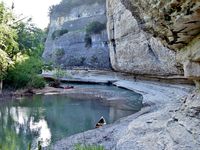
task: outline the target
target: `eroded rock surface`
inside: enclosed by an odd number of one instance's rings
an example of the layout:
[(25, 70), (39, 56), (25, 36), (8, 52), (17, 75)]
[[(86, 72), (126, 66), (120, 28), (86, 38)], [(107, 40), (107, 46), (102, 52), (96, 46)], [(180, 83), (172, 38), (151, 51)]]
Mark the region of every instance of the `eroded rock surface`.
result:
[(200, 13), (200, 1), (198, 0), (157, 0), (120, 0), (126, 7), (126, 8), (130, 10), (137, 20), (140, 25), (140, 27), (151, 33), (156, 37), (159, 37), (165, 45), (172, 49), (179, 49), (185, 47), (194, 38), (200, 33), (200, 19), (199, 21)]
[(179, 62), (180, 61), (184, 66), (184, 71), (185, 77), (189, 78), (190, 79), (194, 80), (198, 88), (200, 88), (200, 56), (200, 36), (197, 36), (196, 38), (192, 40), (189, 44), (180, 51), (179, 50), (178, 57), (177, 56)]
[(163, 46), (161, 42), (155, 38), (150, 34), (146, 32), (141, 28), (141, 24), (136, 17), (134, 11), (133, 13), (129, 10), (122, 4), (120, 0), (107, 0), (107, 13), (108, 21), (107, 26), (109, 43), (110, 53), (110, 57), (112, 66), (115, 70), (123, 72), (127, 72), (136, 74), (161, 75), (169, 75), (182, 74), (181, 67), (176, 61), (176, 52), (172, 51), (169, 49)]
[(200, 62), (199, 60), (200, 56), (199, 52), (200, 52), (199, 46), (200, 40), (200, 0), (167, 0), (169, 1), (163, 0), (120, 0), (125, 7), (129, 10), (137, 21), (139, 28), (149, 33), (161, 41), (164, 45), (170, 49), (179, 52), (177, 62), (183, 64), (184, 73), (185, 77), (189, 78), (195, 81), (195, 82), (199, 87), (200, 73)]

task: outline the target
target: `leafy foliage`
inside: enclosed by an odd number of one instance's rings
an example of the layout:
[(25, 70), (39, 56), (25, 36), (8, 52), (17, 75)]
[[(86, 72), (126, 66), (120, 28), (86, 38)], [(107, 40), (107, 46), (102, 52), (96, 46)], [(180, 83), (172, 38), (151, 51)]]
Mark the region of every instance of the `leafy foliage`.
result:
[(13, 18), (11, 13), (6, 9), (3, 3), (0, 3), (0, 49), (7, 53), (11, 58), (16, 54), (19, 52), (17, 40), (17, 34), (16, 30), (12, 28), (12, 22)]
[(95, 22), (92, 22), (86, 26), (86, 33), (89, 34), (99, 34), (102, 30), (106, 29), (106, 25), (97, 21), (93, 21)]
[(28, 57), (28, 58), (22, 61), (18, 61), (12, 69), (11, 67), (8, 71), (8, 73), (5, 83), (10, 86), (15, 88), (32, 87), (37, 88), (41, 88), (45, 86), (45, 83), (42, 78), (38, 77), (38, 74), (41, 73), (42, 70), (41, 69), (43, 66), (42, 60), (37, 58), (38, 57)]
[(73, 9), (75, 7), (77, 7), (84, 4), (86, 5), (90, 5), (94, 3), (105, 3), (105, 0), (62, 0), (60, 3), (60, 4), (52, 6), (53, 7), (50, 7), (49, 11), (49, 15), (53, 15), (54, 14), (56, 16), (61, 16), (70, 12), (72, 8)]
[(93, 21), (95, 22), (91, 22), (91, 23), (87, 25), (85, 30), (86, 30), (85, 38), (84, 39), (85, 43), (85, 47), (90, 47), (92, 46), (92, 42), (91, 35), (93, 34), (97, 34), (101, 33), (102, 30), (106, 29), (106, 24), (101, 23), (97, 21)]
[(68, 77), (66, 78), (71, 78), (71, 76), (68, 72), (61, 69), (61, 67), (56, 67), (54, 71), (55, 71), (53, 75), (54, 79), (54, 81), (49, 84), (51, 86), (57, 88), (59, 88), (61, 83), (61, 78)]
[(0, 80), (2, 80), (6, 74), (7, 70), (10, 65), (12, 65), (12, 61), (11, 60), (8, 56), (7, 53), (0, 49)]
[(2, 93), (3, 79), (5, 76), (7, 72), (8, 67), (9, 67), (12, 62), (11, 59), (18, 51), (18, 45), (16, 41), (17, 35), (15, 31), (11, 26), (13, 17), (12, 16), (12, 15), (5, 7), (3, 3), (0, 3), (0, 94)]
[(19, 45), (20, 52), (25, 54), (32, 55), (41, 55), (43, 51), (44, 47), (44, 41), (46, 37), (46, 33), (42, 30), (36, 27), (32, 24), (30, 23), (31, 19), (29, 19), (26, 23), (22, 22), (19, 23), (16, 28), (18, 37), (17, 41)]
[(43, 77), (42, 77), (38, 75), (34, 75), (33, 77), (32, 75), (31, 81), (28, 82), (27, 87), (32, 88), (40, 89), (45, 87), (46, 83)]
[(65, 77), (66, 73), (66, 72), (61, 69), (60, 67), (56, 67), (55, 69), (55, 73), (53, 75), (56, 80), (61, 80), (59, 79)]
[(67, 29), (62, 29), (64, 30), (55, 30), (52, 34), (52, 38), (53, 40), (56, 39), (56, 38), (61, 36), (69, 32), (68, 31)]
[[(43, 66), (43, 62), (40, 58), (42, 54), (44, 46), (45, 32), (31, 24), (30, 18), (27, 22), (22, 22), (21, 19), (17, 20), (17, 18), (13, 16), (10, 10), (5, 7), (3, 3), (0, 3), (0, 79), (5, 78), (5, 82), (6, 84), (15, 88), (21, 88), (29, 86), (29, 87), (33, 87), (38, 88), (46, 86), (44, 80), (36, 74), (40, 73)], [(10, 67), (12, 63), (14, 66)]]

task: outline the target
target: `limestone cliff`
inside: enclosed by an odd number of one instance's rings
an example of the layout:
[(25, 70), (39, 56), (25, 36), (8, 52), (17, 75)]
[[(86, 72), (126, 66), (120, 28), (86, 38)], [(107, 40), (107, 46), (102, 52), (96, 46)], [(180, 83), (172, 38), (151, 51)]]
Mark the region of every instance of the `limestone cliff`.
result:
[(152, 33), (155, 37), (159, 37), (162, 42), (171, 49), (179, 49), (186, 46), (190, 41), (198, 35), (200, 31), (200, 19), (199, 21), (200, 13), (200, 0), (139, 0), (141, 1), (135, 0), (120, 0), (124, 5), (128, 9), (132, 12), (132, 14), (137, 20), (140, 25), (140, 27), (147, 31), (147, 32)]
[(173, 75), (182, 74), (181, 65), (176, 62), (176, 52), (172, 51), (162, 45), (160, 41), (155, 38), (150, 34), (144, 31), (134, 14), (126, 8), (124, 4), (119, 0), (107, 0), (107, 13), (108, 21), (107, 26), (109, 42), (111, 62), (112, 66), (115, 70), (137, 74), (158, 75)]
[[(142, 47), (145, 42), (148, 38), (156, 41), (155, 43), (161, 42), (164, 46), (170, 49), (160, 48), (163, 46), (157, 47), (158, 53), (161, 54), (168, 50), (168, 52), (161, 56), (161, 60), (170, 59), (169, 58), (171, 52), (175, 58), (171, 62), (167, 61), (169, 67), (176, 62), (182, 64), (185, 77), (194, 80), (198, 88), (200, 88), (200, 0), (108, 0), (108, 22), (110, 22), (110, 26), (108, 26), (109, 36), (111, 51), (112, 65), (116, 66), (116, 69), (120, 69), (124, 71), (130, 64), (122, 64), (122, 59), (130, 61), (132, 57), (134, 64), (135, 56), (142, 58), (140, 64), (147, 60), (148, 65), (152, 62), (150, 57), (143, 57), (145, 52), (144, 47), (141, 52), (133, 50)], [(152, 140), (155, 135), (150, 132), (149, 136), (142, 136), (142, 137), (137, 144), (137, 136), (134, 130), (137, 125), (127, 133), (134, 133), (132, 138), (126, 138), (128, 134), (125, 136), (125, 140), (119, 140), (121, 141), (125, 141), (124, 148), (120, 142), (120, 147), (115, 149), (131, 149), (133, 145), (133, 140), (136, 146), (137, 145), (136, 149), (195, 149), (199, 149), (199, 142), (200, 102), (200, 97), (199, 90), (195, 90), (193, 94), (184, 98), (178, 102), (183, 106), (175, 106), (176, 110), (171, 113), (172, 117), (166, 125), (165, 129), (167, 129), (167, 134), (170, 134), (170, 138), (165, 137), (166, 134), (162, 132), (159, 136)], [(157, 142), (159, 146), (156, 148), (155, 144), (154, 144), (157, 139), (169, 139), (172, 138), (172, 144), (168, 141)], [(138, 126), (140, 131), (148, 134), (148, 131), (142, 129), (145, 125), (141, 125), (139, 122)], [(160, 74), (159, 70), (154, 69), (154, 74)], [(132, 71), (137, 72), (134, 67), (131, 69), (129, 68), (128, 72)], [(159, 62), (153, 66), (159, 68)], [(160, 147), (160, 143), (165, 143), (163, 147)], [(141, 35), (145, 35), (147, 38), (141, 38)], [(156, 123), (153, 127), (157, 128), (158, 124)], [(165, 73), (168, 73), (165, 66)], [(143, 147), (146, 143), (149, 146)], [(129, 147), (127, 147), (128, 143), (131, 143)], [(136, 68), (141, 70), (140, 66)], [(120, 33), (116, 33), (120, 29)], [(148, 142), (144, 140), (148, 138)], [(153, 143), (153, 148), (150, 147)]]
[[(160, 0), (83, 0), (64, 0), (58, 5), (53, 7), (50, 16), (50, 23), (48, 37), (46, 43), (45, 50), (43, 55), (46, 60), (50, 60), (57, 64), (61, 64), (64, 68), (78, 66), (91, 67), (101, 69), (110, 67), (110, 62), (113, 69), (117, 71), (143, 75), (160, 75), (164, 76), (171, 75), (183, 75), (196, 81), (200, 80), (200, 64), (199, 43), (200, 23), (199, 19), (200, 13), (200, 4), (199, 0), (170, 0), (168, 1)], [(107, 32), (106, 30), (107, 23)]]
[(74, 67), (83, 67), (96, 68), (101, 69), (110, 68), (109, 53), (107, 43), (107, 39), (106, 24), (107, 20), (106, 15), (106, 0), (82, 0), (84, 1), (76, 0), (63, 0), (60, 4), (51, 8), (50, 17), (50, 22), (48, 35), (43, 56), (46, 61), (51, 61), (55, 64), (60, 64), (63, 68)]
[(163, 0), (120, 0), (126, 8), (131, 11), (132, 14), (137, 21), (139, 25), (140, 29), (144, 30), (160, 40), (166, 46), (173, 50), (178, 52), (178, 61), (184, 65), (184, 71), (185, 77), (195, 80), (196, 83), (199, 84), (200, 76), (200, 0), (167, 0), (169, 1)]

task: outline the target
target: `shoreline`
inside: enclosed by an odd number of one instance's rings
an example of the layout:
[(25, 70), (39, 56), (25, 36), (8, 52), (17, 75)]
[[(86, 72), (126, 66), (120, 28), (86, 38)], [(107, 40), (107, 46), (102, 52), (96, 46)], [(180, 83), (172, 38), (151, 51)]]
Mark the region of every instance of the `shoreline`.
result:
[[(189, 150), (188, 145), (192, 149), (197, 150), (200, 145), (195, 141), (192, 134), (186, 131), (189, 130), (181, 124), (190, 124), (190, 121), (199, 123), (195, 120), (192, 120), (196, 118), (190, 118), (182, 112), (183, 106), (185, 102), (192, 93), (196, 87), (189, 85), (170, 84), (148, 81), (136, 80), (130, 78), (126, 79), (116, 75), (115, 77), (99, 74), (101, 75), (93, 74), (88, 73), (78, 77), (77, 80), (80, 84), (80, 80), (87, 81), (90, 83), (94, 81), (99, 84), (106, 84), (108, 83), (118, 87), (133, 91), (142, 95), (143, 97), (143, 105), (142, 109), (138, 112), (126, 117), (121, 118), (112, 124), (107, 125), (101, 128), (87, 131), (70, 136), (60, 140), (55, 143), (51, 148), (56, 150), (59, 149), (66, 149), (70, 150), (74, 149), (74, 145), (81, 143), (81, 144), (92, 145), (102, 145), (107, 150), (113, 149), (118, 150), (143, 149), (150, 149), (154, 150), (163, 149), (172, 149), (183, 150), (181, 149)], [(36, 94), (75, 94), (77, 97), (77, 93), (82, 93), (86, 92), (76, 88), (65, 90), (48, 87), (48, 88), (40, 90), (35, 90)], [(194, 123), (191, 123), (191, 128), (198, 129), (198, 126), (193, 127)], [(73, 82), (75, 82), (76, 78), (73, 78)], [(90, 97), (93, 94), (89, 94)]]
[[(187, 85), (171, 84), (148, 81), (136, 80), (130, 78), (126, 79), (123, 77), (115, 75), (116, 76), (97, 74), (90, 73), (77, 76), (77, 80), (92, 83), (90, 82), (111, 83), (118, 87), (124, 88), (133, 91), (137, 93), (142, 94), (143, 98), (143, 103), (144, 107), (138, 112), (129, 116), (120, 119), (114, 123), (103, 127), (102, 128), (90, 130), (85, 132), (73, 135), (56, 142), (52, 147), (52, 149), (65, 149), (72, 150), (76, 144), (97, 145), (102, 145), (107, 150), (113, 149), (118, 150), (143, 149), (149, 149), (156, 150), (164, 148), (165, 149), (175, 149), (175, 147), (179, 146), (186, 149), (189, 144), (194, 150), (197, 145), (194, 143), (190, 144), (191, 140), (187, 142), (182, 142), (181, 145), (176, 143), (176, 135), (173, 134), (173, 130), (179, 134), (186, 133), (182, 136), (189, 136), (184, 129), (180, 133), (180, 126), (176, 124), (178, 119), (174, 118), (177, 112), (179, 112), (184, 100), (190, 95), (194, 89), (194, 86)], [(181, 116), (180, 120), (184, 118), (186, 116)], [(76, 79), (73, 78), (74, 83)], [(65, 77), (63, 80), (66, 81)]]

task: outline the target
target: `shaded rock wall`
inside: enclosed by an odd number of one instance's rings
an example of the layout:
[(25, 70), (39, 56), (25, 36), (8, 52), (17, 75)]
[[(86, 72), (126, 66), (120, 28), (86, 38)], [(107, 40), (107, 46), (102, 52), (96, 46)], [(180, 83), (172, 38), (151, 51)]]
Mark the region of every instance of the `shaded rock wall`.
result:
[(196, 85), (200, 88), (200, 35), (194, 39), (185, 47), (178, 52), (178, 57), (177, 57), (179, 62), (181, 62), (184, 66), (184, 73), (185, 77), (186, 77), (195, 81)]
[(97, 21), (102, 24), (106, 24), (107, 20), (106, 15), (106, 0), (85, 0), (84, 2), (80, 1), (62, 0), (61, 4), (53, 7), (51, 12), (49, 30), (44, 52), (43, 56), (46, 61), (51, 61), (55, 64), (60, 64), (63, 68), (74, 67), (85, 67), (102, 69), (106, 69), (110, 68), (109, 54), (107, 42), (107, 37), (106, 26), (103, 30), (102, 28), (98, 33), (94, 33), (87, 36), (86, 29), (91, 23), (93, 23)]
[(123, 4), (120, 0), (107, 0), (107, 15), (108, 19), (107, 26), (109, 43), (110, 51), (110, 57), (112, 66), (115, 70), (119, 71), (132, 73), (136, 74), (159, 75), (173, 75), (182, 74), (181, 67), (176, 61), (176, 52), (170, 50), (162, 45), (160, 41), (155, 38), (150, 34), (144, 31), (141, 24), (138, 20)]
[(175, 51), (178, 51), (178, 61), (184, 65), (184, 71), (185, 77), (195, 80), (195, 81), (199, 87), (200, 73), (200, 40), (200, 0), (167, 0), (169, 1), (163, 0), (121, 0), (121, 1), (127, 9), (131, 11), (132, 14), (136, 19), (141, 29), (142, 29), (151, 34), (155, 37), (159, 39), (164, 45)]

